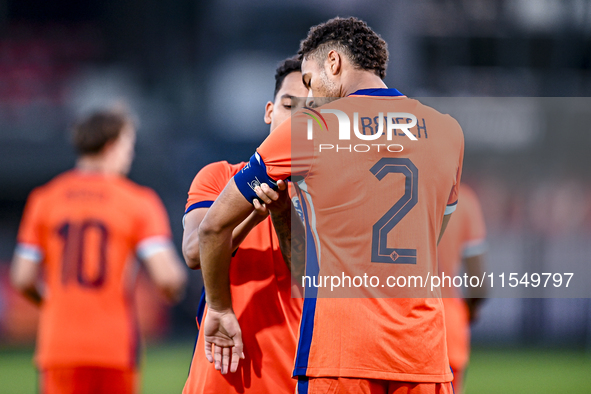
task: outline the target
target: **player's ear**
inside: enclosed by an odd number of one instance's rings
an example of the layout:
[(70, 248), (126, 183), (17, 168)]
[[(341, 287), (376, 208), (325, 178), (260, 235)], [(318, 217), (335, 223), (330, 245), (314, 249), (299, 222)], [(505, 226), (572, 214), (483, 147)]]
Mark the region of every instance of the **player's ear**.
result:
[(266, 124), (271, 124), (272, 120), (272, 115), (274, 107), (274, 103), (270, 101), (268, 101), (265, 107), (265, 109), (264, 120)]
[(342, 62), (342, 58), (340, 54), (336, 51), (335, 50), (331, 50), (327, 55), (326, 65), (328, 69), (327, 72), (329, 72), (331, 76), (332, 75), (337, 75), (341, 72)]

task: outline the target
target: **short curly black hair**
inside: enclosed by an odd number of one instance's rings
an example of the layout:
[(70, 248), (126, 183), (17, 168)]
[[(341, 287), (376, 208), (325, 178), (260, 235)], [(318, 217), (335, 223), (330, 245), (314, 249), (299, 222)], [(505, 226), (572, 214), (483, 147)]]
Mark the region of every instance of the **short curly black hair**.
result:
[(354, 17), (344, 18), (336, 17), (311, 28), (306, 39), (301, 42), (298, 56), (301, 61), (312, 54), (318, 55), (317, 59), (321, 59), (332, 49), (340, 50), (349, 58), (356, 67), (366, 70), (373, 70), (381, 79), (385, 78), (388, 59), (387, 43), (363, 21)]
[(276, 98), (277, 94), (281, 88), (284, 80), (287, 76), (293, 72), (301, 72), (301, 60), (296, 56), (285, 59), (281, 62), (280, 62), (276, 70), (275, 77), (275, 88), (273, 97)]

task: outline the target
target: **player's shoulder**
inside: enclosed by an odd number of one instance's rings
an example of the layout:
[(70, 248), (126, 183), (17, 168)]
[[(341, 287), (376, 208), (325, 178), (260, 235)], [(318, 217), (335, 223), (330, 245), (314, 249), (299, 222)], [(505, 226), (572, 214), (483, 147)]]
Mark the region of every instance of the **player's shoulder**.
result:
[(461, 182), (459, 193), (460, 195), (465, 196), (469, 198), (476, 198), (476, 195), (472, 187), (467, 184), (463, 182), (462, 184)]
[(211, 163), (203, 167), (196, 175), (193, 182), (198, 182), (202, 181), (207, 178), (211, 178), (217, 180), (228, 180), (234, 175), (238, 172), (244, 167), (245, 163), (230, 164), (228, 161), (220, 161)]
[(132, 199), (136, 201), (140, 199), (147, 200), (151, 200), (159, 198), (155, 190), (147, 186), (141, 185), (125, 177), (118, 177), (112, 184), (112, 188), (114, 192), (122, 195), (122, 197), (126, 197)]
[(64, 190), (67, 187), (75, 181), (73, 179), (75, 174), (73, 170), (70, 170), (59, 174), (44, 184), (36, 187), (31, 191), (29, 195), (29, 199), (48, 199)]
[(459, 128), (459, 124), (456, 119), (449, 114), (441, 112), (435, 108), (423, 103), (416, 99), (409, 98), (408, 100), (415, 102), (418, 108), (422, 111), (427, 115), (438, 119), (451, 125), (453, 125)]
[(460, 185), (459, 194), (459, 198), (465, 206), (471, 209), (475, 209), (480, 206), (480, 202), (476, 193), (468, 184), (462, 182)]
[(225, 161), (219, 161), (208, 164), (201, 169), (198, 173), (197, 175), (202, 174), (215, 174), (228, 172), (231, 170), (232, 166), (229, 162), (224, 160)]

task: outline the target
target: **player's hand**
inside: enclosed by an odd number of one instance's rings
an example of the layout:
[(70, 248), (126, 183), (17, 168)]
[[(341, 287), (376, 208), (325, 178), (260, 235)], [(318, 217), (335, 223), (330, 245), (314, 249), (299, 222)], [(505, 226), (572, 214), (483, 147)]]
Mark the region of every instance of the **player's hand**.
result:
[(243, 346), (240, 327), (237, 318), (232, 310), (222, 311), (217, 311), (212, 309), (208, 309), (203, 325), (205, 345), (205, 354), (207, 359), (210, 363), (214, 362), (215, 369), (221, 371), (222, 374), (226, 374), (228, 370), (233, 373), (237, 371), (239, 359), (244, 358)]
[(270, 213), (269, 209), (267, 208), (266, 204), (261, 204), (259, 200), (254, 198), (253, 203), (254, 209), (251, 215), (256, 222), (258, 223), (262, 221), (268, 217)]
[(265, 212), (270, 213), (280, 212), (286, 209), (290, 209), (290, 203), (291, 203), (287, 189), (287, 183), (280, 179), (277, 184), (278, 186), (278, 191), (274, 190), (265, 183), (263, 183), (259, 186), (255, 187), (254, 191), (259, 199), (264, 203), (262, 203), (256, 198), (253, 203), (255, 210), (261, 213)]

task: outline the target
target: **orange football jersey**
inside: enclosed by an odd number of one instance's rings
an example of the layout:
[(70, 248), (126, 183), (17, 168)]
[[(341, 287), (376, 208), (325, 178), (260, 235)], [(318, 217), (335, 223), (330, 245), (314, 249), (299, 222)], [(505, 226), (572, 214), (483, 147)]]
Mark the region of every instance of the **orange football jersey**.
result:
[(136, 367), (138, 348), (138, 335), (132, 295), (136, 270), (135, 255), (147, 256), (170, 245), (170, 227), (165, 209), (154, 190), (137, 185), (123, 177), (84, 173), (74, 170), (60, 175), (45, 185), (34, 190), (27, 201), (18, 236), (17, 253), (43, 264), (44, 295), (39, 322), (36, 361), (40, 368), (89, 366), (126, 369)]
[[(297, 382), (290, 377), (296, 348), (297, 329), (301, 312), (302, 299), (291, 298), (292, 285), (291, 274), (282, 256), (277, 237), (270, 216), (251, 230), (240, 245), (232, 259), (230, 270), (230, 279), (233, 308), (242, 329), (245, 359), (240, 360), (237, 372), (223, 375), (210, 364), (205, 357), (203, 331), (199, 331), (190, 371), (183, 393), (215, 394), (241, 392), (266, 394), (271, 393), (293, 393)], [(243, 167), (244, 163), (232, 165), (224, 161), (211, 164), (203, 168), (196, 176), (191, 186), (186, 207), (186, 214), (194, 209), (210, 207), (232, 177)]]
[[(314, 377), (343, 377), (437, 383), (450, 381), (452, 377), (447, 358), (443, 309), (438, 289), (386, 287), (386, 276), (423, 276), (437, 273), (437, 241), (444, 214), (453, 212), (456, 204), (463, 157), (463, 134), (456, 120), (404, 96), (394, 89), (367, 89), (314, 109), (305, 108), (281, 125), (264, 141), (248, 164), (234, 179), (239, 189), (250, 202), (254, 184), (289, 178), (299, 187), (299, 198), (306, 221), (307, 245), (305, 295), (294, 375)], [(376, 276), (382, 284), (344, 285), (336, 290), (322, 283), (323, 278), (344, 277), (342, 281), (365, 273)], [(407, 124), (414, 141), (402, 130)]]
[[(478, 198), (471, 188), (463, 184), (460, 188), (459, 196), (461, 200), (449, 223), (438, 247), (439, 271), (447, 276), (455, 276), (460, 274), (463, 258), (479, 255), (486, 251), (486, 231), (481, 207)], [(445, 287), (442, 290), (445, 313), (445, 319), (447, 338), (448, 354), (452, 368), (460, 373), (465, 369), (469, 358), (470, 344), (470, 338), (469, 315), (467, 306), (456, 288)]]

